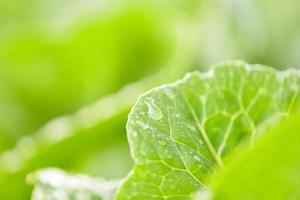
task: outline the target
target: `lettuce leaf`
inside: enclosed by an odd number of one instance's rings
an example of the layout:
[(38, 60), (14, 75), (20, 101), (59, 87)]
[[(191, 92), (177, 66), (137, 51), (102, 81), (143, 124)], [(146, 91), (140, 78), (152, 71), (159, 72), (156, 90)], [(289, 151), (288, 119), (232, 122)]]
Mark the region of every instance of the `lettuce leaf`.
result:
[(127, 124), (127, 131), (131, 152), (135, 165), (117, 193), (116, 200), (131, 199), (191, 199), (194, 193), (210, 186), (211, 177), (215, 175), (217, 169), (224, 169), (224, 158), (236, 150), (244, 143), (252, 144), (259, 135), (258, 128), (267, 121), (275, 117), (281, 118), (289, 115), (291, 111), (299, 110), (300, 106), (299, 92), (300, 76), (299, 72), (294, 69), (283, 71), (278, 71), (270, 67), (259, 65), (250, 65), (244, 62), (235, 61), (217, 65), (206, 73), (196, 72), (187, 74), (182, 80), (153, 89), (141, 96), (132, 109)]

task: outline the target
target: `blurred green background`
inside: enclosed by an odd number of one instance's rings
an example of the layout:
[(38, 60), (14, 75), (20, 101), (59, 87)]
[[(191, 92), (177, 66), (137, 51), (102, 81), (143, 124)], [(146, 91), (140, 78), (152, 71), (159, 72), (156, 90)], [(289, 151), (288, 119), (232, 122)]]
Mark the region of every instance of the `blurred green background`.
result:
[(295, 0), (274, 1), (268, 0), (147, 0), (143, 1), (127, 0), (48, 0), (42, 1), (0, 0), (0, 199), (30, 199), (31, 188), (24, 182), (27, 174), (40, 168), (51, 166), (56, 166), (67, 170), (86, 173), (107, 178), (121, 178), (129, 171), (131, 162), (126, 139), (125, 126), (128, 111), (139, 94), (153, 86), (174, 80), (188, 71), (205, 69), (212, 64), (229, 59), (242, 59), (252, 63), (259, 63), (283, 68), (300, 66), (300, 35), (299, 16), (300, 3)]

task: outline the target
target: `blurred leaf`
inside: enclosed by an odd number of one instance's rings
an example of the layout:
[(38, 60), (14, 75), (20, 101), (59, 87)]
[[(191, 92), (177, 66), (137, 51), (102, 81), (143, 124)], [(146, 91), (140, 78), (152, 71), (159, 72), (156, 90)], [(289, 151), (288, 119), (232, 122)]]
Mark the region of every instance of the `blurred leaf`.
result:
[[(300, 4), (296, 1), (293, 0), (279, 1), (275, 3), (271, 0), (258, 0), (238, 1), (230, 0), (224, 7), (227, 13), (228, 24), (229, 24), (227, 31), (228, 45), (233, 46), (236, 55), (239, 57), (247, 58), (249, 61), (271, 65), (276, 65), (281, 68), (285, 68), (288, 66), (295, 66), (299, 67), (300, 60), (297, 52), (299, 51), (300, 45), (300, 28), (296, 25), (298, 25), (299, 12)], [(278, 15), (278, 11), (282, 8), (288, 8), (283, 10)]]
[(67, 174), (61, 170), (57, 169), (53, 169), (44, 169), (33, 174), (29, 174), (28, 181), (35, 185), (32, 196), (31, 200), (38, 200), (49, 199), (53, 200), (70, 199), (95, 200), (112, 200), (115, 192), (118, 187), (119, 187), (120, 181), (108, 181), (103, 179), (97, 178), (92, 178), (85, 175), (71, 175)]
[(300, 128), (300, 118), (292, 118), (279, 124), (264, 138), (253, 148), (233, 158), (233, 160), (221, 174), (216, 178), (213, 190), (213, 199), (231, 200), (235, 199), (252, 200), (284, 200), (282, 199), (296, 200), (300, 198), (300, 147), (300, 138), (299, 134)]
[(217, 66), (205, 73), (196, 72), (188, 74), (185, 78), (174, 83), (155, 88), (141, 96), (133, 108), (128, 119), (127, 129), (132, 155), (135, 165), (117, 194), (117, 199), (191, 199), (193, 193), (208, 186), (210, 182), (210, 177), (214, 175), (217, 168), (223, 168), (223, 158), (237, 148), (244, 140), (253, 143), (254, 139), (258, 137), (256, 130), (260, 125), (276, 116), (285, 116), (292, 110), (300, 110), (299, 87), (300, 79), (298, 71), (292, 69), (287, 71), (279, 72), (269, 67), (260, 65), (249, 65), (243, 62), (228, 62)]
[[(25, 178), (27, 174), (40, 168), (54, 166), (69, 170), (80, 171), (82, 166), (84, 171), (88, 173), (87, 169), (84, 165), (85, 162), (90, 162), (90, 158), (99, 153), (99, 151), (103, 152), (115, 145), (122, 145), (127, 144), (125, 131), (125, 127), (128, 111), (139, 94), (156, 85), (179, 78), (186, 69), (187, 64), (184, 56), (181, 61), (178, 56), (175, 63), (170, 63), (171, 66), (165, 68), (146, 79), (126, 87), (114, 95), (106, 97), (91, 105), (82, 108), (72, 115), (58, 118), (48, 123), (40, 130), (31, 136), (23, 137), (17, 144), (15, 148), (0, 155), (0, 199), (8, 199), (13, 200), (28, 199), (30, 193), (30, 189), (25, 182)], [(104, 168), (99, 167), (96, 175), (100, 175), (106, 178), (121, 178), (115, 175), (120, 175), (125, 176), (124, 172), (128, 173), (128, 163), (122, 164), (121, 159), (118, 164), (118, 168), (112, 168), (109, 174), (104, 171), (99, 171)], [(128, 148), (123, 152), (129, 158)], [(164, 76), (168, 73), (168, 77)], [(101, 156), (97, 159), (101, 160)]]
[[(93, 12), (81, 14), (81, 18), (76, 17), (72, 20), (67, 21), (63, 26), (55, 25), (47, 18), (39, 17), (31, 20), (36, 21), (37, 25), (23, 25), (16, 23), (17, 28), (11, 29), (9, 36), (0, 38), (1, 43), (0, 52), (1, 56), (0, 63), (0, 140), (0, 151), (11, 147), (20, 136), (32, 133), (47, 121), (54, 117), (72, 112), (85, 104), (90, 103), (102, 96), (114, 93), (123, 86), (151, 74), (166, 65), (172, 54), (172, 41), (165, 29), (163, 19), (157, 24), (157, 18), (152, 11), (139, 7), (127, 7), (122, 10), (111, 13), (101, 14)], [(50, 6), (46, 13), (38, 13), (42, 16), (49, 12), (52, 14), (58, 12), (57, 10), (48, 10)], [(61, 21), (69, 17), (70, 13), (62, 17)], [(43, 21), (43, 26), (39, 24), (39, 20)]]

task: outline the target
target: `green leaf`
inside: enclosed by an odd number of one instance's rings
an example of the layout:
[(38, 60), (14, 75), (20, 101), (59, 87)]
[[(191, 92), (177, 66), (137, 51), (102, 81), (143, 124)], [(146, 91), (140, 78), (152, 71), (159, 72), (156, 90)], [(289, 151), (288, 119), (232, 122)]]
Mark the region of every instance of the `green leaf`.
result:
[(245, 152), (233, 158), (233, 160), (221, 174), (215, 180), (213, 191), (213, 200), (231, 200), (235, 199), (252, 200), (281, 200), (285, 199), (294, 200), (300, 199), (300, 147), (300, 138), (299, 134), (300, 128), (300, 118), (293, 118), (283, 122), (274, 128), (252, 149)]
[(224, 157), (236, 150), (243, 143), (252, 143), (258, 135), (257, 130), (261, 124), (274, 117), (286, 116), (292, 110), (299, 110), (300, 104), (298, 83), (300, 83), (299, 72), (293, 69), (279, 72), (267, 66), (255, 65), (249, 65), (243, 62), (228, 62), (219, 65), (205, 73), (196, 72), (188, 74), (185, 78), (176, 82), (153, 89), (140, 97), (130, 113), (127, 126), (128, 137), (135, 166), (116, 195), (116, 200), (131, 199), (191, 199), (195, 192), (210, 185), (210, 180), (217, 168), (224, 168)]
[(112, 200), (115, 192), (118, 187), (119, 187), (120, 181), (109, 181), (99, 178), (92, 178), (88, 176), (84, 175), (71, 175), (67, 174), (61, 170), (51, 168), (42, 170), (28, 176), (28, 182), (35, 184), (31, 200), (36, 200), (48, 199), (59, 200), (78, 199), (87, 200)]
[[(147, 78), (127, 86), (115, 94), (101, 99), (94, 103), (83, 107), (73, 114), (68, 116), (62, 116), (51, 121), (34, 134), (21, 138), (15, 148), (0, 154), (0, 199), (8, 199), (13, 200), (28, 199), (31, 191), (24, 181), (27, 174), (42, 168), (49, 167), (57, 167), (68, 170), (92, 173), (83, 166), (88, 162), (91, 157), (97, 156), (97, 162), (104, 157), (96, 154), (100, 151), (103, 152), (115, 145), (125, 145), (126, 141), (125, 126), (128, 113), (138, 95), (155, 86), (176, 79), (183, 74), (186, 69), (187, 64), (184, 56), (183, 60), (176, 58), (173, 62), (177, 63), (166, 67)], [(124, 164), (120, 159), (118, 167), (109, 167), (108, 159), (105, 162), (110, 170), (110, 174), (106, 174), (103, 166), (97, 166), (97, 174), (91, 174), (107, 178), (119, 178), (124, 176), (130, 169), (131, 162), (128, 150), (125, 148), (122, 157), (128, 161)], [(170, 75), (165, 78), (165, 74)]]
[[(13, 2), (0, 2), (0, 25), (2, 29), (0, 36), (0, 50), (1, 54), (0, 69), (0, 152), (13, 147), (18, 139), (22, 136), (31, 134), (37, 130), (49, 120), (62, 115), (70, 114), (85, 105), (95, 101), (99, 98), (116, 92), (125, 85), (139, 80), (155, 72), (165, 66), (174, 53), (172, 49), (176, 49), (176, 43), (169, 36), (168, 32), (164, 31), (164, 20), (158, 23), (157, 16), (153, 9), (147, 10), (143, 7), (129, 7), (119, 10), (117, 6), (112, 5), (105, 11), (92, 12), (88, 7), (95, 9), (95, 7), (90, 5), (93, 1), (88, 0), (83, 3), (65, 1), (61, 2), (29, 0), (27, 3), (17, 0)], [(10, 11), (9, 6), (14, 7), (11, 14), (4, 20), (7, 24), (1, 23), (1, 10)], [(74, 16), (69, 10), (75, 6), (79, 8)], [(83, 6), (87, 4), (91, 6)]]

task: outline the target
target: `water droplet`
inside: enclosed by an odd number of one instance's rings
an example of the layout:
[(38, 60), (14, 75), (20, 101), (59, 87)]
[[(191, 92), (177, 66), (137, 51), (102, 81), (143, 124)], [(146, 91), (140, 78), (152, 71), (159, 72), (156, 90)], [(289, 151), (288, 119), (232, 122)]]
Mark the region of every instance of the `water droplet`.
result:
[(196, 132), (196, 129), (194, 125), (187, 123), (185, 123), (186, 127), (194, 132)]
[(203, 145), (203, 142), (201, 138), (199, 141), (198, 139), (199, 144), (202, 145)]
[(149, 127), (149, 125), (140, 120), (136, 120), (136, 122), (140, 127), (144, 129), (148, 129)]
[(198, 155), (194, 155), (193, 158), (198, 161), (201, 161), (201, 159)]
[(146, 100), (146, 102), (148, 109), (148, 113), (151, 118), (155, 120), (160, 120), (163, 116), (161, 110), (154, 102), (154, 100), (149, 98), (147, 102)]
[(178, 118), (180, 118), (182, 116), (178, 113), (177, 113), (174, 115)]

